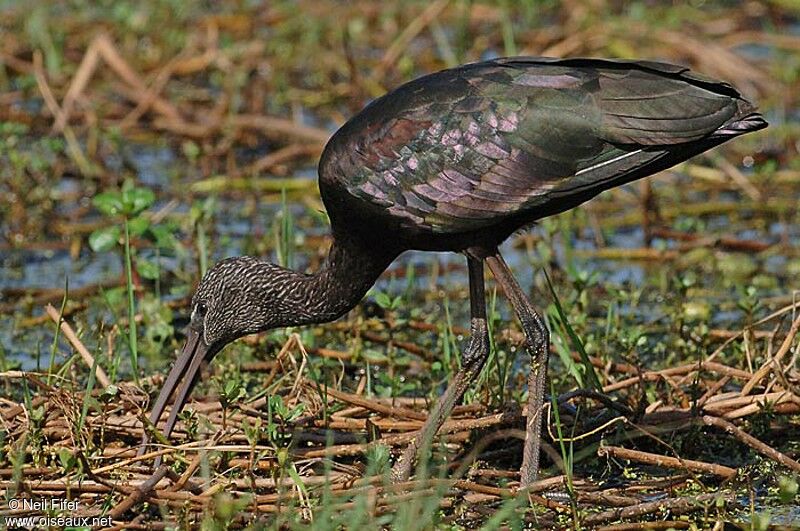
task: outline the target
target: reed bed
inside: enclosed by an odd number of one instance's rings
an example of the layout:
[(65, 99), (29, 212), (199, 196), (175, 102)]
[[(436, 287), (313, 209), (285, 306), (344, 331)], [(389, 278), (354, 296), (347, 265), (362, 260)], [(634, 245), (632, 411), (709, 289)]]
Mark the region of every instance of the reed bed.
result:
[[(751, 470), (730, 467), (730, 455), (716, 455), (700, 447), (693, 452), (677, 450), (670, 441), (693, 430), (701, 438), (731, 440), (731, 447), (762, 467), (800, 474), (796, 452), (783, 452), (784, 434), (797, 433), (796, 416), (800, 411), (796, 342), (800, 323), (799, 304), (786, 306), (723, 342), (701, 360), (650, 372), (624, 363), (608, 364), (592, 358), (603, 383), (602, 391), (571, 390), (552, 398), (545, 413), (547, 423), (545, 452), (552, 464), (537, 483), (524, 492), (517, 489), (519, 454), (527, 410), (511, 407), (498, 411), (477, 403), (457, 407), (440, 432), (431, 461), (422, 466), (413, 482), (390, 484), (385, 461), (375, 465), (376, 454), (396, 455), (422, 425), (428, 405), (422, 399), (382, 399), (319, 385), (307, 372), (306, 352), (297, 335), (292, 336), (274, 362), (245, 367), (265, 383), (282, 382), (275, 390), (288, 412), (302, 405), (303, 414), (287, 421), (269, 407), (269, 397), (244, 398), (224, 411), (218, 396), (197, 396), (189, 406), (192, 429), (180, 421), (170, 442), (163, 441), (141, 457), (136, 456), (150, 397), (130, 381), (116, 384), (112, 400), (107, 386), (91, 392), (69, 391), (60, 382), (46, 383), (46, 375), (17, 371), (4, 372), (0, 377), (32, 389), (26, 404), (2, 400), (0, 414), (15, 466), (0, 470), (0, 487), (18, 497), (79, 499), (83, 516), (109, 514), (118, 529), (197, 523), (226, 503), (238, 506), (236, 521), (243, 525), (283, 518), (287, 522), (312, 522), (363, 503), (371, 518), (396, 511), (404, 504), (433, 499), (454, 523), (467, 526), (482, 523), (499, 507), (515, 502), (514, 511), (542, 526), (577, 519), (582, 526), (621, 530), (619, 521), (638, 522), (642, 529), (654, 522), (679, 528), (689, 523), (681, 515), (700, 514), (699, 521), (714, 522), (716, 515), (741, 509), (736, 493), (752, 480)], [(730, 365), (716, 361), (722, 351), (756, 331), (765, 331), (774, 353), (760, 365)], [(635, 471), (647, 470), (651, 479), (608, 482), (576, 474), (584, 460)], [(78, 351), (84, 348), (64, 322), (63, 331)], [(252, 430), (259, 425), (282, 433), (277, 437)], [(152, 471), (153, 459), (160, 456), (165, 464)], [(4, 515), (25, 515), (25, 511), (4, 511)], [(758, 437), (748, 433), (759, 424)], [(556, 448), (570, 446), (567, 456)], [(523, 511), (530, 504), (540, 510)]]

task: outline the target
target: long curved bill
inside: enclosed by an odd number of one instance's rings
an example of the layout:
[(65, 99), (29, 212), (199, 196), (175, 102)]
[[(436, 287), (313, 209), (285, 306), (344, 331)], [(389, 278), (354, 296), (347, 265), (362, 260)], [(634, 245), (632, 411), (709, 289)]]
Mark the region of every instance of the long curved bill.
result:
[[(178, 416), (188, 399), (190, 393), (199, 379), (201, 367), (204, 361), (213, 357), (219, 349), (207, 346), (202, 338), (202, 332), (189, 326), (187, 340), (183, 350), (175, 362), (166, 380), (150, 414), (150, 421), (154, 426), (158, 424), (169, 400), (177, 388), (178, 390), (169, 417), (162, 431), (164, 437), (169, 437), (175, 425)], [(147, 430), (145, 430), (138, 456), (143, 454), (149, 441)]]

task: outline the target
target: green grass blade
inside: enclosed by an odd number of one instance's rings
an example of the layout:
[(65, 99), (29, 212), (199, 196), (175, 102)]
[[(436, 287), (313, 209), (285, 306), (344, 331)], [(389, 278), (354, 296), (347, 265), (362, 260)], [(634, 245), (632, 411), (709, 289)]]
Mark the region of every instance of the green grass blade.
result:
[(573, 348), (577, 351), (580, 356), (587, 382), (593, 390), (602, 391), (602, 386), (581, 340), (569, 323), (566, 314), (556, 293), (547, 272), (545, 270), (545, 276), (548, 287), (553, 299), (558, 316), (569, 337)]
[(576, 501), (576, 495), (573, 483), (573, 445), (571, 441), (569, 453), (564, 443), (564, 439), (556, 395), (554, 386), (551, 381), (551, 406), (555, 422), (560, 450), (564, 467), (564, 473), (566, 480), (566, 486), (570, 499), (570, 503), (574, 517), (578, 516)]
[(61, 327), (61, 323), (68, 298), (69, 290), (69, 278), (65, 277), (65, 289), (59, 312), (59, 319), (55, 326), (55, 330), (53, 342), (51, 348), (47, 379), (47, 384), (51, 385), (52, 371), (55, 364), (55, 359)]
[(135, 310), (134, 289), (132, 275), (132, 267), (130, 243), (130, 237), (128, 219), (125, 217), (124, 226), (124, 244), (126, 283), (128, 303), (128, 336), (134, 382), (139, 385), (138, 374), (138, 360), (137, 331), (135, 317)]
[(79, 437), (85, 422), (86, 417), (87, 417), (90, 404), (91, 394), (95, 385), (97, 365), (97, 360), (94, 358), (89, 375), (85, 392), (83, 397), (81, 413), (78, 422), (76, 432), (76, 436)]

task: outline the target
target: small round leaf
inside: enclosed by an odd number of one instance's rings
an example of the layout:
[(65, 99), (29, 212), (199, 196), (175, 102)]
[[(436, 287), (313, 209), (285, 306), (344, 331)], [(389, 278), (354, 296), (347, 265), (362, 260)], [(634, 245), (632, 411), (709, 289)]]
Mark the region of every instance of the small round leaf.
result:
[(104, 214), (108, 216), (115, 216), (119, 214), (123, 211), (123, 204), (121, 194), (117, 192), (104, 192), (95, 196), (92, 201), (95, 207)]
[(132, 187), (130, 188), (124, 188), (122, 192), (122, 198), (126, 214), (131, 215), (137, 215), (153, 204), (155, 200), (155, 196), (152, 190), (148, 188), (138, 187)]
[(136, 268), (140, 276), (146, 279), (151, 280), (155, 280), (159, 277), (160, 271), (157, 263), (139, 258), (136, 263)]
[(94, 231), (89, 237), (89, 244), (92, 250), (96, 252), (103, 252), (111, 250), (118, 243), (121, 232), (118, 226), (109, 226)]
[(150, 226), (150, 222), (148, 219), (141, 216), (137, 216), (129, 220), (128, 227), (130, 235), (134, 237), (138, 237), (142, 235), (147, 231)]

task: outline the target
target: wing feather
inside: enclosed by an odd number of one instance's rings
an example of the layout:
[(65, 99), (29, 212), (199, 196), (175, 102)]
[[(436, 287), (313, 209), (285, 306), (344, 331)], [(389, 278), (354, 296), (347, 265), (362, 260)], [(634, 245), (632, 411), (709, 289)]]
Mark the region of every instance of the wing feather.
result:
[(737, 121), (753, 114), (754, 110), (731, 86), (699, 76), (679, 66), (644, 62), (621, 62), (582, 59), (566, 60), (511, 58), (466, 65), (416, 80), (377, 100), (339, 130), (327, 146), (320, 165), (320, 180), (324, 199), (327, 190), (345, 190), (350, 198), (370, 204), (408, 228), (439, 233), (457, 233), (491, 226), (506, 217), (525, 215), (535, 220), (537, 211), (553, 212), (556, 199), (603, 190), (645, 167), (671, 156), (691, 142), (703, 140), (713, 134), (741, 134)]

